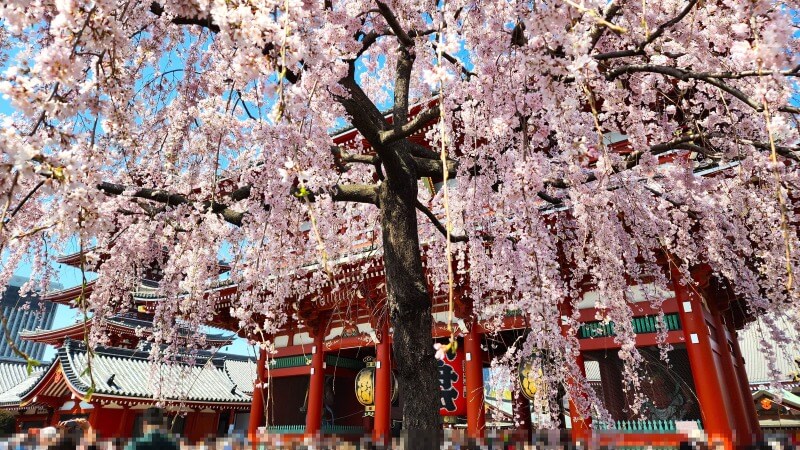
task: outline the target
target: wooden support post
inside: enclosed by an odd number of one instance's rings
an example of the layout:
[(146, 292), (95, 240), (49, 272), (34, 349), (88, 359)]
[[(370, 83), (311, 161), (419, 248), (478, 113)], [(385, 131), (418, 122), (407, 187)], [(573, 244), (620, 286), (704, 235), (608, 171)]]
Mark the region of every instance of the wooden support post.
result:
[(483, 365), (483, 351), (481, 347), (481, 337), (477, 324), (474, 320), (470, 329), (464, 339), (465, 354), (466, 362), (465, 374), (467, 405), (467, 435), (471, 438), (480, 438), (484, 437), (485, 431), (485, 419)]
[(531, 410), (530, 401), (520, 392), (512, 393), (513, 399), (513, 406), (512, 410), (517, 430), (520, 434), (521, 437), (524, 436), (526, 442), (530, 442), (532, 435)]
[(325, 366), (324, 337), (325, 333), (324, 328), (315, 330), (314, 340), (314, 344), (312, 348), (311, 373), (309, 379), (309, 391), (306, 418), (305, 435), (312, 436), (319, 434), (321, 430), (321, 423), (324, 391), (325, 371)]
[(391, 341), (389, 337), (389, 329), (388, 324), (385, 320), (381, 327), (381, 341), (377, 345), (376, 351), (377, 357), (375, 372), (375, 411), (373, 428), (372, 432), (373, 442), (388, 445), (391, 437), (391, 390), (392, 386), (391, 371), (392, 364), (391, 357)]
[(723, 442), (727, 450), (733, 448), (732, 425), (728, 411), (730, 407), (724, 379), (719, 369), (718, 355), (714, 352), (707, 322), (705, 317), (704, 306), (699, 295), (692, 286), (683, 284), (682, 276), (678, 268), (672, 265), (670, 269), (675, 296), (684, 333), (687, 351), (700, 408), (704, 427), (710, 441)]
[[(591, 418), (581, 416), (572, 397), (578, 390), (573, 380), (569, 380), (569, 392), (570, 396), (569, 405), (571, 424), (571, 433), (573, 442), (588, 442), (590, 436), (591, 424)], [(572, 315), (573, 311), (573, 307), (569, 298), (566, 298), (561, 305), (562, 316), (561, 331), (562, 335), (566, 336), (570, 333), (575, 332), (566, 323), (566, 319)], [(575, 363), (581, 375), (585, 378), (585, 368), (584, 359), (582, 353), (578, 350), (575, 359)], [(587, 395), (583, 392), (578, 392), (577, 395)]]
[[(570, 415), (572, 430), (571, 434), (574, 442), (588, 442), (590, 437), (591, 423), (591, 417), (584, 417), (580, 414), (571, 396), (569, 402)], [(583, 355), (579, 352), (575, 358), (575, 363), (579, 370), (581, 375), (585, 378), (585, 365)], [(582, 392), (577, 395), (586, 395)]]
[[(730, 341), (728, 329), (721, 318), (720, 312), (715, 309), (712, 313), (714, 321), (714, 326), (719, 352), (723, 375), (728, 389), (726, 390), (732, 406), (730, 413), (733, 417), (735, 428), (733, 437), (737, 444), (741, 444), (748, 445), (752, 444), (754, 432), (750, 427), (750, 422), (747, 416), (747, 407), (745, 404), (746, 399), (742, 399), (742, 391), (733, 358), (733, 347)], [(748, 400), (752, 403), (752, 397)]]
[(265, 367), (267, 355), (265, 348), (260, 348), (259, 355), (257, 362), (256, 375), (251, 403), (248, 427), (248, 436), (251, 442), (256, 442), (258, 435), (258, 429), (264, 420), (265, 403), (264, 398), (264, 381)]

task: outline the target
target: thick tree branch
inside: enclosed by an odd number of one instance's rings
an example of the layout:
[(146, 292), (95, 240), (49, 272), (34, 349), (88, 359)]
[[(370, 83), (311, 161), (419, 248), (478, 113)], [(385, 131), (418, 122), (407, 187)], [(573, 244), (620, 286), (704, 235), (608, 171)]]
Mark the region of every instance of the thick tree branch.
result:
[[(123, 195), (126, 191), (130, 191), (131, 197), (149, 200), (164, 204), (168, 206), (175, 206), (191, 204), (195, 205), (199, 204), (204, 210), (212, 212), (219, 215), (226, 221), (240, 227), (245, 213), (234, 210), (223, 204), (209, 201), (196, 202), (191, 200), (185, 195), (173, 193), (164, 190), (144, 188), (130, 188), (123, 185), (106, 182), (103, 182), (96, 186), (100, 190), (107, 194), (116, 196)], [(237, 190), (237, 197), (243, 195), (243, 191)], [(249, 188), (247, 192), (249, 197)]]
[(426, 126), (440, 114), (438, 104), (426, 110), (421, 112), (414, 116), (414, 118), (402, 126), (381, 132), (380, 135), (381, 144), (385, 145), (409, 137), (423, 129)]
[[(411, 156), (416, 166), (417, 175), (419, 178), (426, 177), (441, 177), (443, 172), (442, 169), (442, 164), (440, 160), (421, 158)], [(455, 178), (457, 174), (458, 162), (454, 160), (447, 160), (448, 178)]]
[(378, 196), (378, 189), (376, 185), (356, 184), (351, 185), (337, 185), (332, 189), (331, 196), (332, 200), (336, 202), (354, 202), (371, 204), (375, 205), (379, 205)]
[[(417, 199), (415, 201), (415, 207), (425, 215), (443, 236), (447, 236), (447, 231), (445, 227), (431, 211)], [(454, 235), (450, 234), (450, 242), (466, 242), (470, 239), (465, 235)]]
[(406, 47), (411, 47), (415, 44), (413, 40), (403, 28), (394, 13), (388, 5), (380, 1), (377, 1), (378, 8), (380, 13), (384, 18), (389, 26), (392, 30), (400, 43)]
[(387, 129), (388, 125), (383, 115), (355, 80), (355, 66), (352, 61), (349, 65), (349, 70), (348, 75), (339, 80), (339, 84), (347, 90), (350, 95), (346, 97), (336, 97), (337, 101), (344, 107), (351, 120), (351, 123), (370, 144), (381, 157), (383, 151), (381, 139), (381, 133)]
[(400, 133), (404, 126), (408, 124), (409, 106), (409, 94), (411, 83), (412, 70), (415, 58), (412, 49), (402, 46), (397, 49), (398, 56), (396, 66), (394, 98), (393, 115), (392, 132), (396, 133)]
[(408, 150), (410, 154), (418, 158), (429, 159), (440, 159), (440, 155), (431, 149), (411, 141)]

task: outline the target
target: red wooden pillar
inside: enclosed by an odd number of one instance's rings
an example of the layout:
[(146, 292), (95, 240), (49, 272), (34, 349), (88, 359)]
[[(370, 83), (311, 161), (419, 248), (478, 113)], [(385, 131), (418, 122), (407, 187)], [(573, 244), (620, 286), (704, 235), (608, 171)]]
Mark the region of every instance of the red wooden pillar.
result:
[[(591, 418), (581, 416), (576, 405), (571, 396), (570, 395), (569, 406), (573, 441), (578, 442), (588, 442), (590, 437), (591, 423)], [(575, 363), (579, 370), (581, 375), (585, 378), (585, 365), (583, 356), (579, 351), (575, 358)], [(586, 395), (582, 392), (577, 395)], [(572, 389), (573, 391), (577, 391), (579, 389)]]
[(513, 400), (513, 405), (512, 410), (517, 431), (519, 432), (521, 436), (525, 436), (526, 442), (530, 442), (532, 437), (531, 408), (529, 399), (524, 396), (521, 392), (516, 392), (512, 394)]
[[(569, 405), (571, 424), (571, 435), (574, 442), (588, 442), (590, 436), (591, 424), (591, 418), (581, 416), (572, 397), (574, 395), (586, 395), (582, 392), (578, 392), (581, 388), (572, 380), (568, 380), (569, 386), (568, 392), (570, 396)], [(562, 316), (561, 333), (565, 336), (576, 331), (568, 326), (565, 322), (573, 313), (573, 307), (570, 299), (566, 298), (561, 305)], [(575, 359), (575, 363), (581, 375), (585, 378), (585, 366), (583, 356), (578, 349)]]
[(381, 327), (381, 340), (376, 349), (377, 358), (375, 372), (375, 413), (372, 434), (374, 443), (379, 443), (388, 444), (391, 437), (391, 390), (392, 386), (391, 371), (392, 364), (391, 359), (391, 343), (388, 324), (385, 321)]
[(763, 436), (752, 395), (744, 361), (741, 351), (736, 330), (730, 327), (731, 339), (731, 343), (733, 351), (732, 357), (735, 363), (736, 375), (739, 381), (739, 385), (745, 408), (744, 413), (749, 423), (749, 426), (753, 433), (753, 441), (761, 441)]
[(473, 438), (480, 438), (484, 437), (485, 431), (485, 419), (483, 365), (483, 351), (481, 347), (481, 334), (479, 333), (477, 324), (474, 320), (470, 329), (464, 339), (465, 355), (466, 361), (465, 376), (467, 404), (467, 436)]
[[(730, 411), (733, 416), (735, 428), (734, 439), (737, 444), (743, 444), (747, 445), (751, 444), (754, 432), (750, 427), (750, 422), (747, 416), (747, 407), (742, 396), (742, 391), (733, 358), (733, 348), (727, 326), (723, 323), (720, 313), (715, 309), (712, 313), (714, 321), (714, 326), (725, 382), (728, 387), (727, 392), (730, 397), (732, 407)], [(752, 403), (752, 397), (748, 400)]]
[(255, 442), (258, 434), (258, 428), (264, 420), (264, 401), (263, 390), (265, 367), (267, 355), (265, 348), (260, 348), (258, 360), (257, 359), (256, 376), (251, 403), (248, 427), (248, 436), (251, 442)]
[(324, 328), (316, 330), (314, 338), (314, 343), (312, 350), (311, 371), (309, 385), (309, 392), (306, 416), (305, 435), (315, 435), (320, 433), (321, 429), (321, 424), (323, 401), (325, 374), (325, 370), (324, 334), (325, 336)]
[(129, 437), (130, 435), (129, 430), (126, 430), (129, 414), (130, 416), (130, 407), (124, 406), (121, 414), (120, 419), (117, 430), (115, 436), (122, 437)]
[(683, 284), (682, 275), (677, 267), (671, 266), (671, 273), (672, 281), (685, 339), (687, 352), (702, 416), (704, 428), (710, 440), (718, 441), (722, 440), (728, 449), (732, 448), (732, 426), (729, 413), (725, 410), (730, 408), (724, 378), (718, 369), (717, 357), (714, 352), (702, 302), (696, 291), (691, 287)]

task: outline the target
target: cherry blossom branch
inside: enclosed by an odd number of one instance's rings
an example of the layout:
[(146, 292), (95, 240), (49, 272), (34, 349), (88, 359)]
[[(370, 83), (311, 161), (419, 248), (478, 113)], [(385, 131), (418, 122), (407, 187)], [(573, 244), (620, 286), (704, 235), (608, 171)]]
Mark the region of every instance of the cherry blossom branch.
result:
[(587, 8), (570, 0), (561, 0), (566, 4), (578, 10), (579, 12), (587, 14), (595, 20), (596, 24), (607, 28), (612, 31), (622, 34), (627, 33), (627, 28), (620, 26), (610, 22), (604, 18), (604, 16), (599, 15), (595, 10)]
[[(175, 16), (170, 19), (171, 23), (178, 25), (195, 25), (203, 27), (214, 33), (219, 33), (221, 30), (219, 26), (214, 23), (210, 15), (206, 17), (193, 17)], [(283, 77), (288, 81), (294, 84), (299, 80), (299, 74), (285, 67), (280, 67), (279, 73), (284, 72)], [(153, 1), (150, 6), (150, 12), (159, 17), (166, 13), (163, 7), (159, 2)], [(261, 49), (262, 55), (267, 55), (275, 49), (275, 45), (269, 42)]]
[[(219, 33), (221, 28), (212, 21), (211, 16), (203, 17), (186, 17), (176, 16), (171, 19), (171, 23), (178, 25), (197, 25), (206, 28), (215, 33)], [(150, 6), (150, 12), (159, 17), (160, 17), (166, 12), (160, 3), (153, 1)]]
[(440, 52), (442, 57), (449, 62), (459, 68), (459, 69), (466, 78), (468, 80), (477, 75), (477, 74), (467, 69), (462, 62), (455, 57), (448, 53), (443, 51), (439, 52), (438, 49), (438, 43), (435, 41), (430, 41), (435, 51), (436, 49), (438, 54)]
[[(207, 200), (200, 202), (191, 201), (186, 195), (173, 193), (164, 190), (145, 188), (130, 188), (126, 186), (107, 182), (103, 182), (96, 186), (100, 190), (109, 195), (122, 195), (130, 190), (129, 196), (150, 200), (170, 206), (175, 206), (187, 204), (200, 204), (204, 210), (209, 210), (214, 213), (219, 215), (227, 222), (241, 227), (243, 221), (244, 213), (234, 210), (223, 204)], [(237, 196), (242, 195), (244, 191), (237, 190)], [(249, 197), (249, 189), (246, 189), (247, 194)]]
[(645, 54), (645, 48), (661, 36), (666, 30), (679, 22), (690, 12), (693, 7), (697, 4), (698, 0), (689, 0), (685, 7), (681, 10), (679, 14), (661, 25), (642, 42), (633, 49), (603, 53), (594, 56), (595, 59), (601, 61), (616, 58), (643, 55)]
[(698, 80), (703, 81), (726, 92), (749, 106), (759, 112), (763, 111), (764, 105), (752, 99), (738, 89), (728, 85), (717, 78), (712, 77), (702, 73), (693, 72), (673, 67), (654, 65), (626, 65), (613, 70), (606, 75), (607, 81), (612, 81), (624, 74), (643, 73), (654, 73), (672, 77), (683, 81), (694, 80)]
[[(590, 31), (590, 42), (589, 53), (593, 50), (605, 32), (606, 27), (595, 24)], [(619, 12), (621, 9), (621, 5), (612, 1), (606, 8), (603, 14), (603, 17), (606, 22), (610, 22)]]
[[(442, 224), (439, 220), (430, 210), (417, 199), (415, 201), (415, 207), (425, 215), (437, 229), (440, 233), (446, 237), (448, 236), (447, 228)], [(450, 235), (450, 242), (454, 243), (457, 242), (468, 242), (469, 238), (465, 235)]]

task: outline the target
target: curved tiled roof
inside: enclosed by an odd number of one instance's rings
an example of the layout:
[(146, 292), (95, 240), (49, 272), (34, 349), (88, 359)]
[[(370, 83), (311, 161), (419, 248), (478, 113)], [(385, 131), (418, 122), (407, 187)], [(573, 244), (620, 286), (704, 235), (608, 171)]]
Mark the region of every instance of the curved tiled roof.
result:
[[(168, 400), (207, 403), (250, 403), (250, 396), (237, 386), (224, 369), (225, 358), (201, 354), (196, 359), (196, 364), (192, 365), (182, 362), (156, 365), (149, 361), (147, 352), (115, 348), (96, 348), (91, 359), (91, 371), (95, 384), (94, 396), (104, 396), (147, 399), (159, 397)], [(87, 369), (87, 352), (83, 344), (75, 341), (67, 340), (63, 347), (59, 349), (58, 360), (62, 367), (66, 379), (76, 391), (85, 394), (91, 385), (91, 379)]]
[(254, 385), (254, 381), (256, 377), (256, 362), (250, 359), (245, 360), (233, 359), (224, 361), (224, 369), (227, 375), (240, 390), (248, 394), (252, 394)]
[(26, 394), (32, 390), (45, 374), (48, 370), (48, 366), (34, 368), (30, 375), (27, 373), (26, 364), (22, 364), (23, 376), (17, 379), (13, 385), (9, 385), (8, 380), (4, 379), (3, 384), (2, 391), (0, 391), (0, 407), (15, 407), (19, 406), (21, 400)]
[(791, 373), (800, 370), (793, 359), (800, 356), (800, 334), (797, 329), (786, 323), (779, 323), (778, 327), (781, 334), (789, 337), (791, 342), (784, 348), (776, 347), (776, 364), (779, 374), (779, 378), (775, 380), (770, 371), (762, 340), (766, 341), (768, 346), (775, 346), (775, 342), (771, 336), (768, 328), (762, 321), (757, 320), (738, 333), (739, 341), (750, 385), (768, 384), (773, 381), (792, 381)]
[[(17, 385), (22, 381), (28, 378), (27, 363), (23, 362), (2, 362), (0, 365), (0, 393), (5, 392)], [(35, 372), (40, 372), (41, 368), (36, 368)]]

